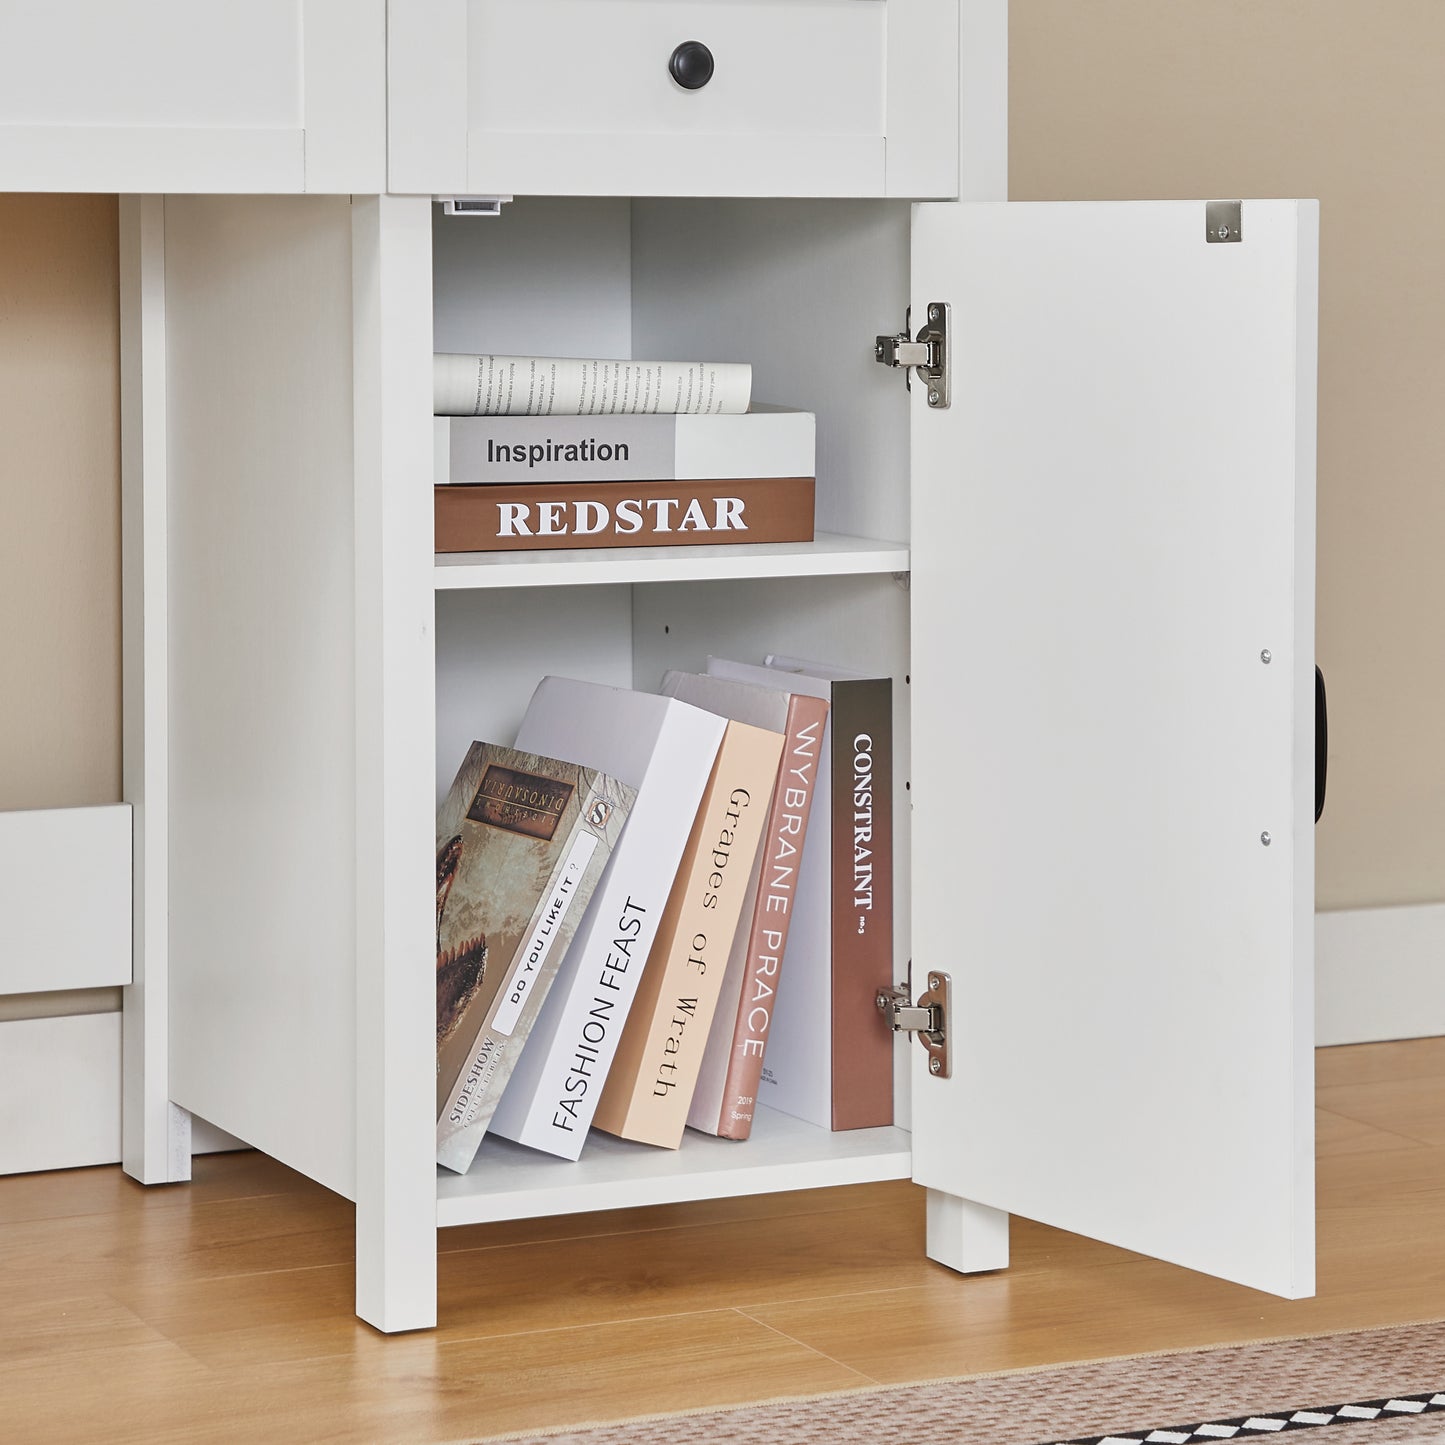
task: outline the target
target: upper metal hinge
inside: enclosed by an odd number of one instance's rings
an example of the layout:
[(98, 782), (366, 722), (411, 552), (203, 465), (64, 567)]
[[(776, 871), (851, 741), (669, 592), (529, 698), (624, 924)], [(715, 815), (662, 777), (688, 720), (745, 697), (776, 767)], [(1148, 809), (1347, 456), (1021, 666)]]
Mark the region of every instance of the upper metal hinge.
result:
[(877, 992), (875, 1001), (887, 1024), (895, 1032), (915, 1033), (929, 1057), (929, 1072), (933, 1077), (946, 1078), (951, 1076), (950, 1036), (951, 1016), (950, 976), (946, 973), (931, 971), (927, 977), (928, 987), (915, 1004), (909, 1002), (909, 990), (903, 985)]
[(1209, 201), (1205, 203), (1206, 241), (1212, 244), (1242, 242), (1242, 202), (1235, 201)]
[(928, 406), (935, 409), (948, 409), (951, 398), (951, 374), (949, 344), (951, 308), (948, 302), (930, 302), (927, 310), (928, 322), (910, 342), (907, 326), (897, 335), (878, 335), (875, 341), (875, 360), (882, 365), (904, 368), (906, 382), (909, 369), (914, 369), (927, 389)]

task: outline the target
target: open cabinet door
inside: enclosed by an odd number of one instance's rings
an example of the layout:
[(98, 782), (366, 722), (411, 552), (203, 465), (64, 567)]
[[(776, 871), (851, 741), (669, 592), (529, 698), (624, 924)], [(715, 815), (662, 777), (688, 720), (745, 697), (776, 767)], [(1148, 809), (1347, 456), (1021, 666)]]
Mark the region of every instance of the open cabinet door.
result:
[(921, 205), (914, 209), (912, 316), (917, 329), (932, 303), (950, 302), (951, 405), (939, 409), (913, 384), (913, 982), (920, 993), (931, 969), (951, 975), (951, 1076), (931, 1077), (923, 1050), (914, 1050), (915, 1179), (937, 1190), (1285, 1296), (1313, 1293), (1314, 477), (1317, 207), (1313, 202), (1245, 201), (1241, 240), (1207, 241), (1204, 203)]

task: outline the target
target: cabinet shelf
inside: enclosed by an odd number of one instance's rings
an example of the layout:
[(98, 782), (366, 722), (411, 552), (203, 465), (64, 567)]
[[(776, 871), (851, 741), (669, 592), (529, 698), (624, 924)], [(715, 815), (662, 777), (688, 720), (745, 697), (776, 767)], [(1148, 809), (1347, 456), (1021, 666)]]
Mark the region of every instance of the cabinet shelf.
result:
[(656, 1149), (593, 1132), (581, 1161), (560, 1160), (499, 1138), (486, 1137), (470, 1173), (460, 1176), (437, 1170), (437, 1224), (442, 1227), (528, 1217), (907, 1178), (912, 1176), (911, 1134), (897, 1127), (831, 1132), (765, 1108), (757, 1111), (752, 1136), (745, 1142), (720, 1140), (689, 1130), (678, 1151)]
[(809, 543), (738, 544), (529, 552), (437, 554), (435, 569), (435, 590), (507, 588), (870, 574), (907, 572), (911, 563), (908, 545), (829, 533), (820, 533)]

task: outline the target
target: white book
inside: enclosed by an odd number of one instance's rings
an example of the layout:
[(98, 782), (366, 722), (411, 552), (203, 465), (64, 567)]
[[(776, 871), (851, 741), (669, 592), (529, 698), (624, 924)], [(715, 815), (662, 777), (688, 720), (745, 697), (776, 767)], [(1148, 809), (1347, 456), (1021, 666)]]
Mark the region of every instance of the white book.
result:
[(675, 699), (558, 677), (546, 677), (535, 691), (518, 735), (517, 748), (598, 768), (637, 790), (627, 824), (569, 948), (492, 1119), (489, 1132), (570, 1160), (579, 1156), (668, 898), (726, 727), (724, 719)]
[[(716, 1136), (736, 1028), (738, 1004), (746, 981), (749, 942), (766, 849), (759, 847), (742, 902), (739, 923), (730, 948), (720, 993), (688, 1115), (688, 1125)], [(717, 676), (669, 671), (664, 678), (661, 691), (726, 718), (786, 735), (790, 694), (778, 685), (762, 686)]]
[(580, 415), (668, 413), (713, 414), (746, 412), (751, 394), (751, 365), (746, 363), (517, 356), (438, 353), (433, 356), (435, 415)]
[(541, 484), (671, 480), (690, 481), (815, 477), (816, 429), (814, 413), (772, 406), (755, 406), (745, 413), (704, 415), (670, 414), (574, 416), (436, 417), (434, 424), (434, 481), (436, 485)]
[[(769, 1042), (756, 1102), (828, 1130), (832, 1128), (832, 1054), (831, 831), (826, 821), (831, 815), (831, 750), (832, 721), (830, 716), (820, 754), (812, 803), (814, 821), (805, 838), (797, 879), (797, 898), (769, 1030)], [(707, 668), (709, 675), (830, 700), (831, 684), (815, 677), (780, 672), (777, 668), (708, 657)]]

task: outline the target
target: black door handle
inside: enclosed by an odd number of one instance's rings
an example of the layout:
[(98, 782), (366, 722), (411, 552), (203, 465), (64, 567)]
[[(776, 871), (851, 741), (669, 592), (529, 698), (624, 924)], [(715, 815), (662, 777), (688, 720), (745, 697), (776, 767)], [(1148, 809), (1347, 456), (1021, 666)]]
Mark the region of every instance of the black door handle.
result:
[(1321, 669), (1316, 665), (1315, 672), (1315, 822), (1319, 821), (1324, 809), (1327, 784), (1328, 762), (1328, 731), (1327, 700), (1325, 682)]

